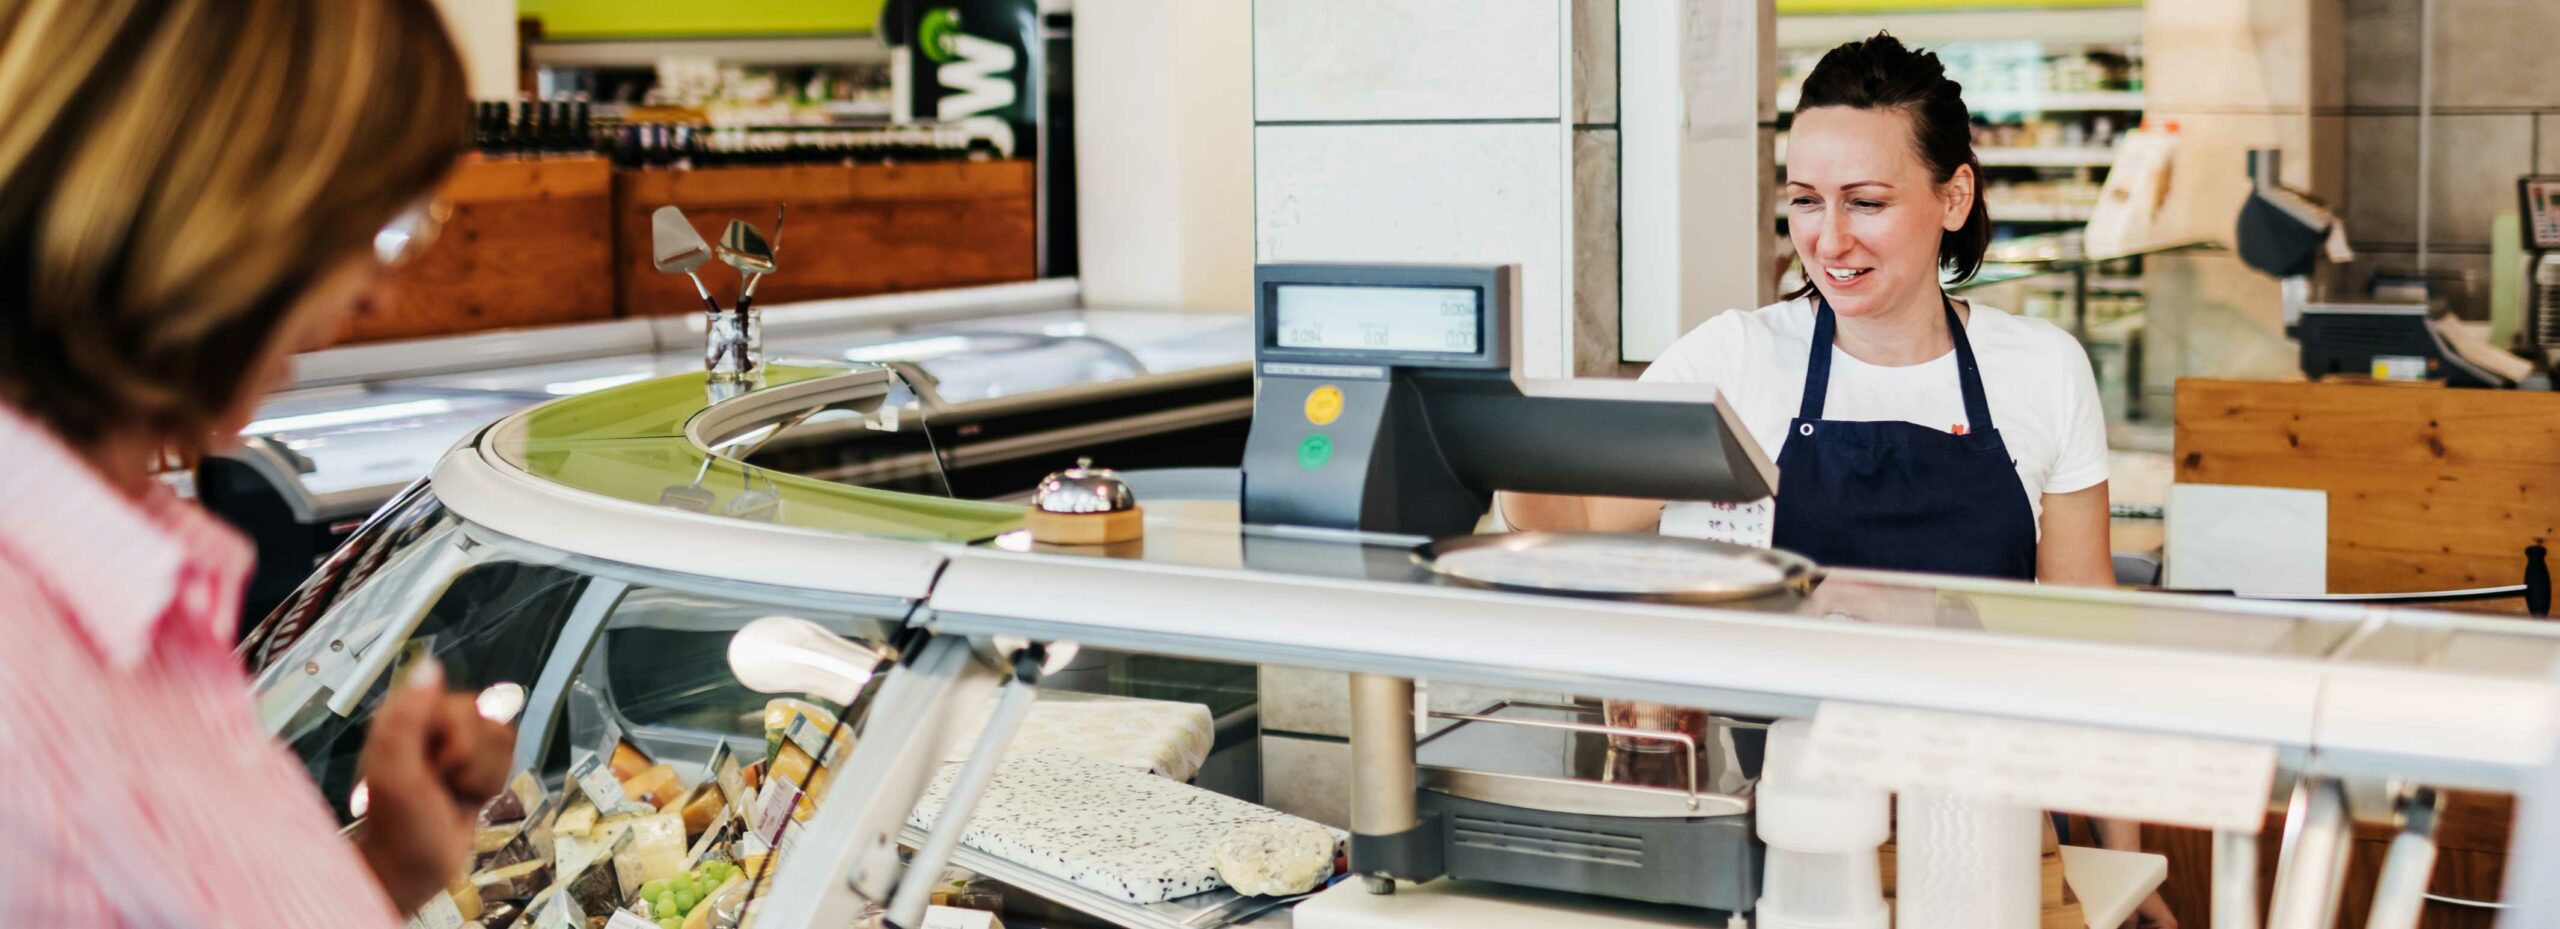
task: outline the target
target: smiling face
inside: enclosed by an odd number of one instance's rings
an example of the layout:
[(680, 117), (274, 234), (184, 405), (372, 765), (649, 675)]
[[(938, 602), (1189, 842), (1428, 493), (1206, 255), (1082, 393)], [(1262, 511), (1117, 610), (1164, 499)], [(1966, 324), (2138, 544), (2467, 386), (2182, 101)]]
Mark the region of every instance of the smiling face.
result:
[(1823, 106), (1800, 111), (1790, 131), (1782, 199), (1789, 217), (1790, 236), (1806, 272), (1838, 315), (1857, 317), (1938, 301), (1941, 236), (1962, 228), (1974, 199), (1972, 168), (1962, 167), (1941, 184), (1914, 147), (1912, 117), (1901, 110)]

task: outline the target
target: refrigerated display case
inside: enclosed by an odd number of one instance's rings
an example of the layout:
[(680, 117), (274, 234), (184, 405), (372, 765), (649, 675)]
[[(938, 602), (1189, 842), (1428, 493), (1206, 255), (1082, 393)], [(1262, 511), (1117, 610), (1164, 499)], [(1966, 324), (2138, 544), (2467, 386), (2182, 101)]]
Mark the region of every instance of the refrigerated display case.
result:
[[(816, 418), (772, 439), (760, 451), (786, 470), (854, 483), (989, 496), (1019, 491), (1084, 451), (1133, 467), (1231, 466), (1239, 459), (1250, 402), (1250, 323), (1243, 315), (1084, 307), (1073, 280), (767, 307), (768, 358), (889, 363), (900, 376), (883, 418)], [(622, 321), (336, 349), (298, 358), (296, 385), (264, 401), (239, 448), (201, 461), (194, 482), (199, 500), (254, 539), (262, 569), (245, 591), (251, 616), (271, 608), (366, 517), (427, 471), (437, 458), (480, 425), (548, 400), (700, 369), (700, 319)]]
[[(577, 734), (616, 730), (688, 786), (715, 780), (717, 754), (752, 761), (781, 750), (762, 722), (775, 695), (749, 689), (727, 657), (737, 630), (773, 614), (804, 618), (886, 657), (858, 698), (821, 707), (850, 717), (852, 746), (771, 876), (769, 925), (844, 924), (899, 884), (898, 847), (928, 849), (943, 822), (915, 814), (930, 781), (955, 777), (952, 746), (982, 734), (974, 712), (1009, 678), (1035, 686), (1041, 662), (987, 663), (1069, 643), (1137, 655), (1566, 695), (1568, 709), (1607, 698), (1703, 708), (1722, 718), (1821, 718), (1846, 706), (1917, 710), (1969, 721), (2055, 726), (2095, 745), (2160, 739), (2274, 759), (2254, 804), (2291, 792), (2311, 815), (2284, 857), (2307, 856), (2355, 815), (2389, 817), (2352, 787), (2376, 785), (2515, 791), (2541, 766), (2552, 744), (2560, 634), (2537, 624), (2391, 609), (2263, 602), (1840, 570), (1799, 589), (1711, 604), (1632, 602), (1475, 588), (1417, 566), (1412, 538), (1243, 526), (1231, 493), (1157, 491), (1141, 542), (1082, 548), (1037, 545), (1018, 529), (1019, 507), (849, 486), (739, 462), (715, 451), (812, 410), (879, 411), (896, 388), (887, 368), (847, 362), (833, 367), (778, 365), (766, 389), (716, 402), (697, 373), (613, 387), (517, 413), (475, 433), (334, 556), (250, 640), (260, 717), (304, 759), (334, 808), (355, 819), (353, 759), (369, 712), (411, 654), (435, 654), (457, 686), (525, 688), (516, 761), (565, 795), (573, 765), (604, 750)], [(1292, 925), (1288, 908), (1257, 912), (1226, 889), (1134, 902), (991, 842), (964, 838), (951, 860), (1012, 887), (1005, 906), (1098, 924), (1173, 929), (1236, 917), (1255, 925)], [(1408, 783), (1469, 799), (1521, 802), (1518, 794), (1407, 767)], [(2226, 891), (2247, 895), (2254, 830), (2222, 835), (2239, 866), (2216, 867)], [(1469, 767), (1483, 745), (1424, 746), (1424, 768)], [(2277, 895), (2324, 892), (2321, 869), (2292, 868)], [(1720, 761), (1707, 784), (1727, 804), (1750, 793)], [(1038, 811), (1068, 825), (1127, 812), (1077, 806)], [(1588, 898), (1544, 891), (1537, 906), (1583, 907)]]

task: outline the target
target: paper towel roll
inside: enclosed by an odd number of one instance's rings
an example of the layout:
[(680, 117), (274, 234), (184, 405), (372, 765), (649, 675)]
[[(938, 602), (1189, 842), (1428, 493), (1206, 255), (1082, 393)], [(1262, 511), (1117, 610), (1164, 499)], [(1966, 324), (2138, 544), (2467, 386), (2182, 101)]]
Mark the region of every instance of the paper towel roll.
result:
[(1902, 793), (1898, 806), (1897, 907), (1899, 929), (2035, 929), (2040, 925), (2042, 829), (2039, 810), (2026, 806), (1998, 804), (1931, 793)]

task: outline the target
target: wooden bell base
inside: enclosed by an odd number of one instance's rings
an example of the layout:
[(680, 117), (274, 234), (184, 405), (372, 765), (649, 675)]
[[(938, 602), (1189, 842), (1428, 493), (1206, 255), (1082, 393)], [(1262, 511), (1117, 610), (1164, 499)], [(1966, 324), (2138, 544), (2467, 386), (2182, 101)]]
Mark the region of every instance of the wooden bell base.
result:
[(1143, 508), (1135, 508), (1120, 512), (1090, 514), (1066, 514), (1050, 512), (1033, 507), (1026, 513), (1025, 524), (1036, 542), (1055, 545), (1105, 545), (1142, 538), (1144, 532)]

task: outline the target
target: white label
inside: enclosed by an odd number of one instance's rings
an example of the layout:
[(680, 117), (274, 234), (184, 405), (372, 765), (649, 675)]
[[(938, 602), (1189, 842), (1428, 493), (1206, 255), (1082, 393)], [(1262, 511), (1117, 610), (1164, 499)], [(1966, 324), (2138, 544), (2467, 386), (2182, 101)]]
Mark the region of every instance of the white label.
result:
[(605, 929), (658, 929), (657, 924), (628, 910), (616, 910), (606, 924)]
[(832, 745), (828, 744), (826, 730), (807, 715), (794, 715), (786, 727), (785, 736), (788, 741), (799, 747), (821, 766), (831, 767), (840, 760), (846, 749), (846, 744), (840, 739)]
[(418, 929), (462, 929), (466, 922), (449, 892), (440, 893), (419, 910), (408, 922), (408, 926)]
[(753, 819), (753, 830), (769, 846), (779, 847), (781, 832), (791, 821), (791, 816), (802, 793), (798, 787), (776, 778), (765, 785)]
[(991, 929), (996, 925), (994, 913), (942, 906), (929, 906), (922, 924), (922, 929)]
[(578, 765), (572, 776), (583, 793), (598, 810), (600, 815), (610, 815), (620, 810), (628, 800), (620, 782), (612, 776), (607, 755), (592, 755)]
[(718, 754), (718, 762), (714, 765), (716, 781), (726, 803), (733, 805), (742, 804), (746, 794), (743, 772), (735, 758), (723, 745)]
[(2277, 767), (2274, 747), (1900, 708), (1825, 702), (1817, 711), (1801, 763), (1805, 777), (1898, 791), (1923, 790), (2095, 816), (2231, 831), (2260, 829)]
[(580, 906), (567, 891), (565, 883), (556, 887), (535, 922), (537, 929), (586, 929), (587, 919)]

